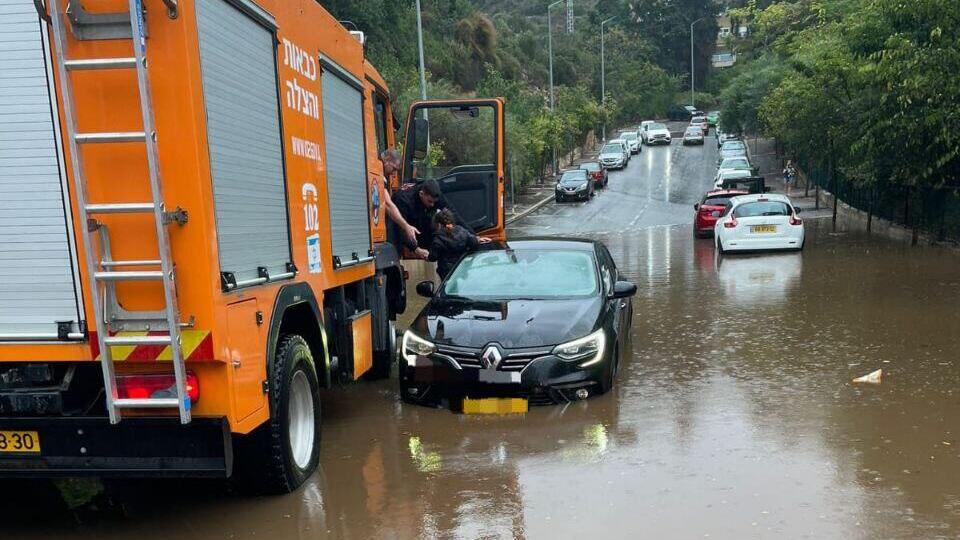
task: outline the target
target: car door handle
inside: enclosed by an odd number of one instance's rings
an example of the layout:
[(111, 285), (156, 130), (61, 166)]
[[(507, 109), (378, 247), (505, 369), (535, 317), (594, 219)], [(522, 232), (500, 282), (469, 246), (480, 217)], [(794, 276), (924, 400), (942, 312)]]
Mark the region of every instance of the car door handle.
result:
[(627, 303), (625, 302), (621, 302), (620, 304), (620, 308), (622, 309), (627, 307)]

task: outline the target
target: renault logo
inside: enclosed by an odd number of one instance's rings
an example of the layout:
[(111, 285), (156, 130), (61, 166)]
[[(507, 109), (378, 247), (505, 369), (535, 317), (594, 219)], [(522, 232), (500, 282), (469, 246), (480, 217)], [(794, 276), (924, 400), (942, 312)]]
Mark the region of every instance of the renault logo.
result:
[(481, 362), (484, 368), (489, 369), (497, 369), (498, 366), (502, 359), (502, 355), (499, 348), (494, 345), (490, 345), (483, 353), (481, 357)]

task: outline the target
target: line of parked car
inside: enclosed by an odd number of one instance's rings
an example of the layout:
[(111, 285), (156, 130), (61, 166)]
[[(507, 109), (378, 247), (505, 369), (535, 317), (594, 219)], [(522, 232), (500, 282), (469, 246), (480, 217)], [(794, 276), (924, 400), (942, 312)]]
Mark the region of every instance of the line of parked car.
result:
[[(672, 144), (672, 135), (669, 129), (664, 123), (653, 120), (644, 120), (635, 130), (629, 129), (620, 131), (616, 137), (605, 142), (601, 148), (596, 162), (585, 162), (579, 168), (564, 171), (558, 181), (555, 190), (555, 202), (562, 202), (569, 199), (585, 201), (589, 201), (597, 191), (605, 188), (609, 180), (607, 171), (611, 169), (618, 170), (627, 167), (633, 155), (641, 153), (644, 146), (668, 145)], [(690, 123), (684, 135), (683, 144), (703, 144), (705, 135), (709, 133), (710, 128), (717, 125), (719, 112), (704, 113), (688, 106), (686, 113), (690, 118)]]
[[(692, 110), (691, 115), (690, 122), (684, 132), (682, 142), (684, 146), (691, 145), (704, 145), (706, 136), (709, 135), (711, 127), (716, 128), (720, 112), (714, 111), (707, 113), (697, 110)], [(716, 135), (719, 137), (719, 130)]]
[(570, 169), (563, 172), (555, 188), (555, 202), (562, 202), (569, 199), (588, 201), (594, 196), (597, 190), (604, 189), (609, 181), (607, 170), (597, 162), (585, 162), (577, 169)]
[(795, 207), (790, 199), (784, 195), (771, 193), (759, 171), (751, 162), (748, 145), (734, 134), (721, 133), (718, 129), (718, 167), (714, 182), (714, 188), (706, 193), (699, 203), (695, 204), (694, 235), (698, 238), (714, 238), (715, 248), (721, 254), (736, 251), (785, 250), (802, 250), (805, 242), (805, 232), (803, 222), (798, 216), (802, 210)]
[(586, 162), (580, 165), (579, 169), (572, 169), (563, 172), (556, 186), (555, 195), (556, 202), (562, 202), (568, 199), (587, 201), (599, 190), (605, 188), (609, 182), (608, 169), (625, 169), (634, 154), (639, 154), (642, 150), (640, 131), (624, 130), (619, 133), (617, 137), (606, 142), (601, 148), (596, 161)]

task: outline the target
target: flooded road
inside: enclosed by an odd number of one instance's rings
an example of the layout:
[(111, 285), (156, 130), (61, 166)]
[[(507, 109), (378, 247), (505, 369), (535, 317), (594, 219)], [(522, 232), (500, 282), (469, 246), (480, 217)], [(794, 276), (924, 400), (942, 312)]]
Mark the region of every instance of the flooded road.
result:
[[(910, 248), (857, 233), (831, 234), (828, 221), (807, 220), (807, 245), (804, 253), (716, 258), (711, 240), (694, 240), (691, 230), (692, 206), (710, 183), (716, 158), (712, 136), (704, 148), (645, 148), (626, 171), (611, 174), (611, 187), (588, 203), (552, 205), (515, 225), (512, 235), (583, 235), (605, 241), (626, 278), (637, 282), (631, 358), (622, 366), (615, 389), (605, 396), (560, 407), (539, 407), (522, 416), (475, 417), (399, 404), (396, 380), (353, 385), (325, 393), (321, 470), (299, 491), (286, 497), (244, 498), (220, 483), (172, 481), (114, 485), (96, 510), (78, 516), (50, 506), (35, 484), (21, 497), (15, 483), (1, 483), (0, 538), (67, 538), (99, 539), (326, 538), (351, 539), (464, 538), (960, 538), (960, 259), (958, 253), (932, 248)], [(853, 385), (850, 379), (880, 368), (886, 373), (882, 385)], [(414, 298), (405, 323), (424, 302)]]

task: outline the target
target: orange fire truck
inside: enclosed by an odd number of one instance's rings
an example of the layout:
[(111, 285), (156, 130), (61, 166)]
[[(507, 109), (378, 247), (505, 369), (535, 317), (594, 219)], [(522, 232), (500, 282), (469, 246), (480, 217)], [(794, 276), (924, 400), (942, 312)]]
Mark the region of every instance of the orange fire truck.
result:
[[(320, 388), (366, 376), (387, 377), (395, 357), (394, 318), (406, 305), (401, 257), (388, 240), (379, 152), (394, 145), (396, 122), (385, 82), (364, 58), (362, 33), (347, 30), (314, 0), (0, 0), (0, 476), (241, 476), (264, 492), (286, 492), (299, 486), (317, 467), (320, 426)], [(503, 238), (504, 102), (492, 100), (415, 102), (408, 116), (403, 183), (437, 179), (449, 201), (476, 231)]]

